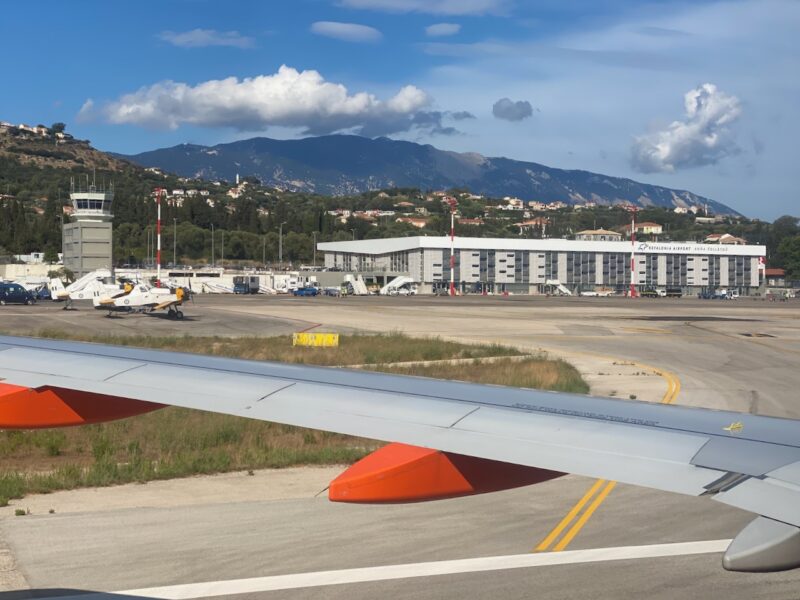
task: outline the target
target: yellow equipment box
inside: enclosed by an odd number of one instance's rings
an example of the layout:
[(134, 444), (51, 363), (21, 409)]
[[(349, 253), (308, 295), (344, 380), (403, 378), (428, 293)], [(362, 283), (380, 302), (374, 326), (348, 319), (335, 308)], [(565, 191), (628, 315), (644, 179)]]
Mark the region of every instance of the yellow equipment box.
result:
[(293, 333), (293, 346), (327, 347), (338, 347), (339, 343), (339, 333)]

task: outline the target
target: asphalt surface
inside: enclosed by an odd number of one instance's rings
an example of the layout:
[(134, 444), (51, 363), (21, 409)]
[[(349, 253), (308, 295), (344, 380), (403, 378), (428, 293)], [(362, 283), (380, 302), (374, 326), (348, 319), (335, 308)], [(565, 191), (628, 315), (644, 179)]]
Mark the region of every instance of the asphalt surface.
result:
[[(403, 506), (346, 506), (311, 498), (14, 517), (0, 518), (0, 535), (33, 591), (25, 594), (40, 596), (172, 586), (201, 582), (223, 582), (206, 593), (183, 597), (240, 596), (266, 598), (487, 598), (796, 598), (800, 592), (800, 572), (750, 575), (723, 572), (719, 552), (475, 572), (350, 583), (247, 593), (225, 582), (267, 576), (529, 553), (585, 492), (591, 481), (576, 477), (566, 477), (523, 489), (479, 497)], [(419, 335), (511, 343), (530, 349), (550, 349), (573, 357), (602, 356), (637, 361), (674, 372), (682, 383), (676, 403), (800, 418), (800, 302), (774, 303), (748, 299), (727, 302), (686, 299), (634, 299), (497, 297), (437, 298), (317, 298), (200, 296), (186, 311), (194, 320), (179, 322), (138, 315), (109, 320), (88, 308), (66, 313), (56, 306), (0, 307), (0, 332), (26, 333), (48, 328), (80, 327), (98, 332), (209, 335), (275, 334), (304, 329), (373, 332), (398, 330)], [(753, 516), (706, 500), (618, 485), (571, 543), (567, 551), (731, 539)]]

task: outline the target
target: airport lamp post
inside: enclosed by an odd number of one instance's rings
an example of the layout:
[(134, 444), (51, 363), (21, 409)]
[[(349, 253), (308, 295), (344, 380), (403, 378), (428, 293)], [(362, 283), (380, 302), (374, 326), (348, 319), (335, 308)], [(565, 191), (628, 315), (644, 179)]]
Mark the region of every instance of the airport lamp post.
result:
[(212, 238), (211, 259), (211, 266), (213, 267), (215, 264), (215, 249), (214, 245), (215, 235), (215, 230), (213, 222), (211, 225), (212, 233)]
[(262, 265), (265, 270), (266, 270), (266, 235), (262, 235)]
[(285, 223), (286, 225), (286, 222), (282, 222), (279, 226), (279, 263), (282, 269), (283, 264), (282, 251), (282, 228)]
[(173, 218), (173, 226), (174, 224), (173, 231), (173, 269), (177, 264), (176, 259), (177, 237), (177, 218)]
[(355, 240), (356, 238), (356, 230), (357, 229), (353, 228), (350, 230), (352, 233), (352, 239)]
[(157, 218), (157, 239), (156, 262), (156, 287), (161, 287), (161, 202), (162, 194), (166, 194), (166, 190), (160, 188), (156, 188)]
[(312, 234), (313, 238), (312, 253), (312, 266), (316, 267), (316, 245), (317, 233), (319, 232), (313, 231)]

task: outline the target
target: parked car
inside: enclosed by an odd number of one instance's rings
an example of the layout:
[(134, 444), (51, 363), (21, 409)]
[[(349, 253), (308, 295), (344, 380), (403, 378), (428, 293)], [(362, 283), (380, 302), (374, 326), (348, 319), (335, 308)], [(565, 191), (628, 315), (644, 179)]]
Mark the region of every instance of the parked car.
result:
[(387, 295), (394, 296), (403, 296), (416, 295), (417, 291), (416, 287), (410, 288), (406, 286), (395, 288), (389, 290)]
[(681, 288), (677, 287), (667, 287), (665, 293), (667, 298), (668, 297), (672, 297), (679, 298), (683, 296)]
[(19, 284), (13, 283), (0, 283), (0, 305), (11, 304), (10, 303), (31, 305), (35, 303), (36, 299), (32, 293)]
[(641, 291), (639, 295), (644, 298), (655, 298), (662, 297), (662, 294), (658, 290), (651, 288), (646, 288)]
[(313, 297), (319, 295), (319, 289), (315, 287), (311, 286), (306, 286), (293, 290), (292, 294), (295, 296), (309, 296)]

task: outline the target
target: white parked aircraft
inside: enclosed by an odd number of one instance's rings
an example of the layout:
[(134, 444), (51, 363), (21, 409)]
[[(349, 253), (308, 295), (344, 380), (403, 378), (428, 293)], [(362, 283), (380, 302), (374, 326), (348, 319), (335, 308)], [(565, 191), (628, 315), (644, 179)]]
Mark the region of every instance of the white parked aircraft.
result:
[(64, 310), (71, 309), (73, 301), (78, 300), (87, 300), (92, 299), (95, 292), (99, 290), (105, 295), (112, 296), (121, 292), (122, 290), (120, 286), (114, 283), (107, 284), (102, 281), (111, 279), (111, 272), (105, 269), (101, 269), (88, 274), (65, 287), (60, 279), (56, 278), (51, 279), (48, 286), (50, 291), (52, 300), (58, 302), (66, 302)]
[(93, 304), (96, 309), (108, 311), (109, 316), (113, 313), (131, 313), (135, 312), (148, 313), (160, 310), (167, 310), (168, 317), (180, 320), (185, 316), (179, 307), (183, 304), (185, 293), (184, 289), (179, 287), (175, 289), (152, 287), (143, 283), (138, 284), (126, 283), (123, 293), (114, 296), (106, 295), (98, 288), (93, 293)]

